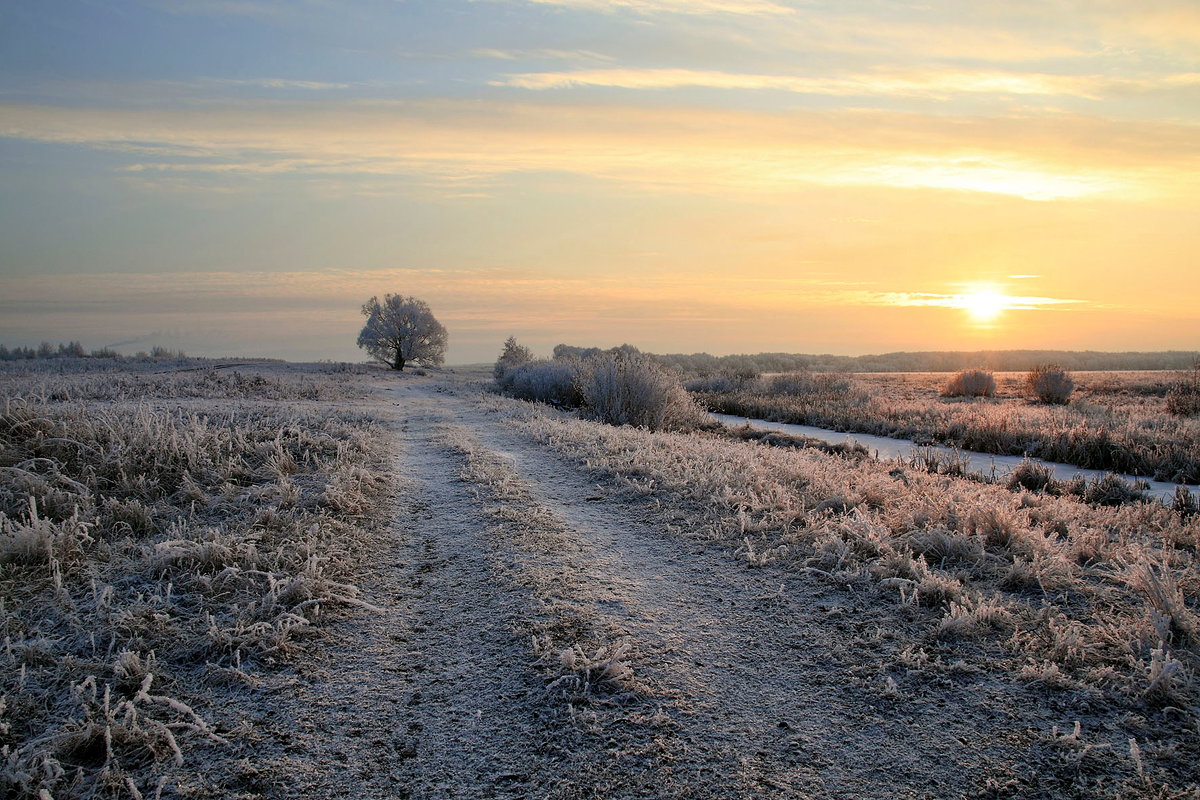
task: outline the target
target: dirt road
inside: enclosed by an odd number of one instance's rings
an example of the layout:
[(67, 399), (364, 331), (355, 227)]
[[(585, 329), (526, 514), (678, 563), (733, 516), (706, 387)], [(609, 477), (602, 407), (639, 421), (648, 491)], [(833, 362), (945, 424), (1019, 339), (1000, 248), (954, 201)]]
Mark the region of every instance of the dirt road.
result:
[(896, 671), (912, 644), (905, 635), (903, 610), (864, 614), (852, 589), (838, 590), (804, 576), (751, 567), (691, 532), (686, 510), (648, 498), (635, 501), (585, 468), (530, 440), (468, 391), (445, 391), (435, 380), (401, 379), (381, 385), (382, 408), (397, 432), (396, 470), (402, 477), (395, 532), (361, 583), (380, 613), (357, 612), (331, 629), (319, 661), (261, 698), (238, 789), (243, 796), (482, 798), (687, 797), (691, 798), (1032, 796), (1031, 774), (1052, 720), (1014, 686), (961, 662), (953, 669)]

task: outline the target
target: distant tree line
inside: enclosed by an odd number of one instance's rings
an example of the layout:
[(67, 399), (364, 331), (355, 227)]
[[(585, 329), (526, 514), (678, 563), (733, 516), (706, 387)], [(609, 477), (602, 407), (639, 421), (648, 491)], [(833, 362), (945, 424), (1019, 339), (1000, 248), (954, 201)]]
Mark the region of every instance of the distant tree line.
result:
[[(640, 355), (641, 351), (635, 346), (628, 344), (623, 344), (619, 346), (607, 349), (595, 347), (579, 347), (562, 344), (554, 346), (553, 353), (553, 358), (558, 359), (575, 358), (573, 359), (589, 360), (605, 354), (618, 355), (622, 354), (627, 356)], [(650, 355), (656, 360), (661, 357)]]
[[(88, 352), (79, 341), (72, 341), (55, 345), (47, 341), (43, 341), (36, 348), (18, 346), (11, 349), (0, 343), (0, 361), (64, 358), (68, 357), (85, 358), (123, 358), (124, 356), (111, 348), (105, 347)], [(173, 350), (155, 345), (150, 351), (140, 351), (133, 357), (162, 359), (185, 358), (185, 353), (181, 350)]]
[[(857, 356), (769, 353), (714, 356), (707, 353), (647, 355), (662, 365), (673, 368), (685, 376), (705, 376), (719, 374), (752, 374), (805, 371), (820, 372), (953, 372), (973, 368), (1005, 372), (1025, 372), (1050, 362), (1068, 370), (1173, 370), (1188, 369), (1200, 362), (1200, 351), (1122, 352), (1036, 350), (997, 350), (990, 351), (904, 352)], [(608, 351), (560, 344), (553, 349), (555, 358), (569, 357), (588, 358), (607, 352), (639, 352), (637, 348), (626, 344)]]

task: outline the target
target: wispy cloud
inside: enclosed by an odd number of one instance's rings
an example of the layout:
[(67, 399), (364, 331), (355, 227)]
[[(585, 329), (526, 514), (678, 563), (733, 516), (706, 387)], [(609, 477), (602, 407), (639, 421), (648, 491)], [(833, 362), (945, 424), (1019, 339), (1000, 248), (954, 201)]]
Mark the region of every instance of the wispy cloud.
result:
[(0, 105), (0, 137), (75, 144), (126, 153), (137, 159), (126, 168), (140, 173), (361, 175), (405, 177), (475, 193), (503, 175), (526, 172), (579, 174), (653, 191), (770, 191), (808, 184), (934, 188), (1006, 194), (1040, 200), (1117, 193), (1125, 197), (1170, 192), (1173, 186), (1193, 186), (1200, 157), (1194, 126), (1167, 124), (1137, 125), (1065, 116), (1040, 122), (999, 119), (959, 120), (951, 124), (938, 117), (880, 112), (766, 113), (604, 107), (376, 101), (308, 104), (280, 104), (188, 110), (97, 109)]
[(609, 12), (627, 11), (639, 14), (653, 14), (666, 13), (696, 15), (780, 16), (795, 14), (795, 10), (785, 5), (764, 0), (529, 0), (538, 5), (550, 5), (590, 11)]
[(260, 17), (275, 16), (284, 13), (286, 5), (274, 0), (148, 0), (148, 5), (173, 14), (207, 16)]
[(1096, 100), (1109, 91), (1150, 91), (1170, 87), (1200, 87), (1200, 73), (1182, 73), (1155, 80), (1115, 79), (1101, 76), (1011, 72), (946, 70), (909, 73), (863, 73), (840, 76), (810, 76), (734, 73), (717, 71), (668, 68), (645, 69), (614, 68), (587, 70), (510, 74), (492, 84), (538, 90), (588, 86), (634, 89), (665, 89), (691, 87), (723, 89), (769, 89), (804, 94), (842, 96), (872, 96), (877, 95), (944, 98), (961, 93), (1061, 96), (1073, 96)]
[[(1192, 0), (1146, 0), (1136, 3), (1127, 3), (1122, 0), (1073, 0), (1073, 16), (1081, 25), (1096, 28), (1108, 42), (1126, 47), (1134, 43), (1169, 48), (1180, 48), (1180, 52), (1194, 56), (1195, 46), (1200, 43), (1200, 7)], [(1034, 12), (1052, 18), (1057, 10), (1047, 5)]]
[[(553, 276), (522, 269), (402, 269), (259, 272), (216, 271), (190, 274), (132, 273), (62, 276), (32, 276), (0, 278), (0, 307), (5, 313), (95, 311), (136, 314), (139, 308), (156, 313), (184, 313), (217, 310), (252, 313), (282, 309), (297, 311), (346, 309), (352, 317), (363, 299), (384, 286), (408, 286), (412, 292), (432, 298), (452, 315), (470, 314), (473, 307), (486, 308), (499, 325), (510, 324), (533, 309), (559, 319), (604, 313), (604, 308), (616, 306), (701, 309), (709, 317), (721, 308), (726, 316), (767, 309), (783, 310), (824, 305), (969, 308), (974, 294), (875, 290), (866, 282), (803, 273), (785, 277), (659, 272), (637, 275), (605, 275)], [(1018, 310), (1085, 304), (1082, 299), (996, 294), (1004, 308)]]
[(588, 50), (568, 50), (548, 48), (516, 49), (504, 49), (483, 48), (472, 50), (470, 54), (476, 57), (508, 61), (553, 60), (576, 62), (613, 62), (613, 57)]
[(349, 83), (275, 78), (236, 79), (213, 78), (202, 78), (197, 83), (201, 85), (205, 84), (231, 86), (245, 86), (275, 89), (297, 89), (317, 91), (349, 88), (353, 85)]
[[(922, 292), (881, 292), (877, 293), (861, 293), (861, 303), (872, 305), (911, 307), (940, 307), (960, 309), (971, 309), (977, 304), (977, 296), (972, 294), (945, 294)], [(1084, 304), (1082, 300), (1074, 299), (996, 294), (995, 298), (997, 310), (1037, 310), (1051, 307)]]
[(295, 120), (234, 117), (222, 121), (213, 117), (148, 119), (141, 115), (90, 116), (66, 111), (38, 121), (51, 123), (36, 131), (4, 132), (47, 141), (77, 142), (154, 155), (172, 147), (192, 158), (136, 164), (130, 168), (141, 171), (252, 173), (304, 172), (321, 173), (417, 174), (441, 181), (486, 182), (491, 177), (522, 171), (554, 171), (582, 173), (610, 180), (684, 190), (702, 185), (760, 189), (804, 182), (916, 186), (921, 185), (1023, 194), (1040, 198), (1084, 193), (1098, 178), (1072, 179), (1068, 173), (1052, 184), (1053, 172), (1041, 176), (1031, 167), (1015, 168), (982, 151), (958, 166), (929, 155), (924, 169), (919, 160), (880, 148), (852, 152), (843, 144), (832, 161), (828, 142), (810, 140), (795, 146), (763, 141), (761, 131), (745, 130), (760, 141), (744, 140), (736, 145), (698, 138), (681, 147), (652, 136), (607, 137), (604, 132), (548, 131), (532, 136), (518, 129), (480, 131), (398, 117), (344, 118), (331, 128), (312, 118), (295, 127)]
[(1036, 163), (980, 153), (967, 155), (941, 156), (921, 156), (899, 155), (886, 163), (862, 165), (830, 177), (829, 183), (853, 185), (882, 185), (898, 187), (948, 189), (1017, 196), (1032, 200), (1046, 201), (1114, 193), (1129, 185), (1112, 174), (1094, 174), (1061, 172)]

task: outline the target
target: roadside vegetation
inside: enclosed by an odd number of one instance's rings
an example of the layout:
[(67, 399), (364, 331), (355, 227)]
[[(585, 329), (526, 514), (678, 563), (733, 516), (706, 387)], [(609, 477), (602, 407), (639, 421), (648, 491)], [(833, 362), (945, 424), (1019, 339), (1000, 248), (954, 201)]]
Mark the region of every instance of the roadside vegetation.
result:
[[(1052, 732), (1053, 744), (1091, 751), (1095, 763), (1077, 764), (1073, 779), (1097, 796), (1190, 797), (1197, 790), (1195, 764), (1200, 762), (1200, 689), (1195, 678), (1200, 667), (1200, 573), (1195, 556), (1200, 545), (1200, 519), (1154, 503), (1104, 508), (1017, 487), (1017, 491), (857, 457), (804, 449), (768, 447), (705, 433), (658, 433), (630, 426), (604, 426), (529, 406), (513, 406), (494, 400), (514, 426), (624, 488), (627, 494), (681, 510), (691, 522), (684, 534), (725, 544), (744, 564), (796, 573), (907, 616), (912, 623), (892, 663), (876, 664), (874, 677), (893, 699), (932, 675), (953, 676), (994, 671), (1043, 691), (1049, 703), (1064, 703), (1086, 719), (1085, 733)], [(1120, 783), (1089, 783), (1088, 774), (1123, 774)]]
[[(845, 664), (829, 691), (864, 694), (883, 713), (910, 720), (959, 692), (1034, 699), (1046, 731), (1010, 730), (1012, 752), (1036, 752), (1004, 782), (979, 785), (981, 796), (1193, 799), (1200, 795), (1200, 514), (1190, 494), (1171, 505), (1137, 502), (1120, 480), (1063, 487), (1036, 463), (1017, 468), (1001, 486), (968, 479), (950, 465), (877, 461), (857, 446), (814, 446), (799, 437), (706, 424), (700, 406), (726, 399), (765, 416), (789, 414), (903, 430), (898, 435), (1074, 442), (1082, 454), (1132, 449), (1183, 473), (1199, 458), (1197, 420), (1168, 406), (1189, 391), (1189, 374), (1078, 374), (1066, 406), (1030, 400), (1026, 374), (868, 376), (837, 373), (721, 374), (684, 388), (677, 374), (631, 347), (540, 360), (512, 338), (489, 376), (509, 399), (464, 376), (404, 387), (398, 374), (380, 368), (130, 361), (62, 357), (13, 360), (0, 368), (0, 788), (15, 798), (201, 796), (200, 772), (230, 768), (238, 741), (254, 736), (220, 708), (253, 691), (279, 664), (314, 663), (319, 627), (347, 609), (371, 608), (357, 587), (393, 510), (392, 437), (374, 412), (403, 397), (436, 407), (425, 447), (451, 471), (425, 480), (457, 486), (448, 498), (475, 497), (478, 511), (425, 526), (428, 540), (481, 526), (499, 593), (527, 592), (531, 614), (512, 617), (524, 651), (504, 669), (531, 670), (565, 723), (548, 742), (587, 742), (587, 759), (606, 753), (615, 786), (662, 754), (613, 744), (638, 724), (643, 745), (658, 747), (686, 720), (659, 668), (679, 653), (654, 651), (664, 605), (616, 602), (625, 587), (594, 568), (630, 527), (615, 520), (646, 520), (646, 554), (660, 549), (657, 535), (679, 537), (689, 550), (710, 542), (736, 584), (743, 568), (770, 578), (770, 590), (736, 607), (754, 631), (775, 624), (790, 590), (832, 598), (811, 620)], [(732, 683), (750, 677), (690, 654), (687, 663)], [(565, 466), (579, 487), (548, 495), (544, 476), (558, 476)], [(446, 556), (434, 547), (411, 575), (423, 582)], [(360, 372), (389, 379), (387, 396), (353, 380)], [(595, 542), (579, 542), (575, 530), (608, 519)], [(439, 650), (419, 655), (436, 685)], [(710, 612), (734, 613), (729, 593), (718, 593)], [(677, 762), (696, 742), (681, 735)], [(315, 766), (310, 751), (285, 762)], [(495, 598), (470, 596), (483, 614)], [(1009, 767), (988, 764), (988, 781)], [(606, 515), (609, 500), (627, 517)]]
[(564, 408), (582, 408), (590, 417), (612, 425), (628, 425), (654, 430), (688, 430), (704, 425), (706, 415), (684, 388), (676, 374), (630, 346), (575, 355), (559, 355), (550, 360), (534, 360), (530, 351), (509, 337), (493, 369), (496, 387), (515, 398), (545, 403)]
[(53, 375), (22, 370), (0, 373), (0, 683), (0, 784), (6, 797), (153, 797), (204, 767), (205, 753), (225, 752), (238, 734), (214, 722), (211, 693), (253, 688), (263, 668), (306, 651), (312, 626), (323, 610), (364, 605), (354, 584), (356, 570), (385, 514), (387, 437), (374, 419), (330, 405), (354, 393), (328, 376), (221, 372), (201, 368), (160, 374), (118, 372)]

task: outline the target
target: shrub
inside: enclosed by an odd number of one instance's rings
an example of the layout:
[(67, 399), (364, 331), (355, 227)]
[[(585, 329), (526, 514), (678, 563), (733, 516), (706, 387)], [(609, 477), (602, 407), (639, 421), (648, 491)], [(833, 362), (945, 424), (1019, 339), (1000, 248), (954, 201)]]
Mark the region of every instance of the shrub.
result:
[(498, 380), (501, 389), (517, 398), (569, 407), (579, 407), (583, 401), (578, 384), (580, 368), (579, 363), (573, 359), (534, 360), (508, 370)]
[(994, 396), (996, 389), (996, 382), (991, 371), (979, 369), (967, 369), (959, 372), (947, 382), (941, 393), (943, 397), (960, 397), (964, 396), (977, 397), (989, 397)]
[(495, 363), (493, 371), (494, 379), (500, 384), (506, 372), (534, 360), (531, 350), (526, 346), (518, 344), (515, 337), (510, 336), (505, 342), (501, 354)]
[(1029, 372), (1026, 378), (1026, 389), (1031, 397), (1042, 403), (1063, 405), (1068, 403), (1074, 388), (1074, 380), (1065, 370), (1055, 365), (1044, 365), (1035, 368)]
[(1166, 395), (1166, 406), (1169, 413), (1182, 416), (1191, 416), (1200, 415), (1200, 362), (1192, 370), (1180, 373), (1177, 382), (1168, 391)]
[(596, 418), (613, 425), (628, 425), (655, 430), (693, 428), (702, 421), (704, 414), (688, 394), (676, 376), (665, 368), (641, 355), (617, 353), (598, 357), (588, 363), (580, 376), (579, 385), (584, 403)]

